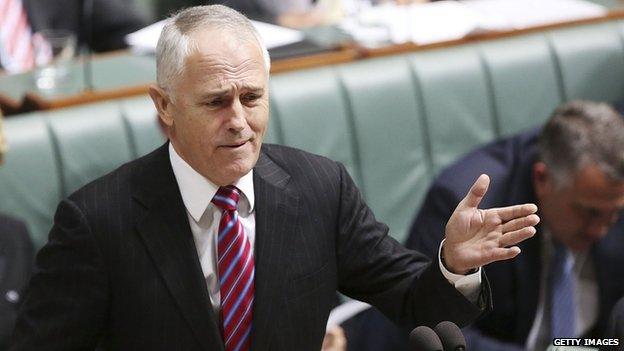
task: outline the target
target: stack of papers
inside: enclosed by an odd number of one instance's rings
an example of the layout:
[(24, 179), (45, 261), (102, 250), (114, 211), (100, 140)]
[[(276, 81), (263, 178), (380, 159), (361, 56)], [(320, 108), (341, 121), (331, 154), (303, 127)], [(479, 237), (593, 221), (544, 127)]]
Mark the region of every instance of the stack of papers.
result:
[(384, 41), (397, 44), (411, 42), (421, 45), (464, 38), (470, 33), (498, 30), (510, 30), (566, 21), (603, 16), (607, 11), (605, 7), (582, 0), (468, 0), (464, 1), (443, 1), (405, 6), (389, 4), (367, 8), (353, 17), (343, 21), (341, 27), (349, 33), (358, 41), (363, 43)]
[[(253, 25), (259, 33), (268, 49), (270, 49), (298, 42), (304, 39), (303, 33), (299, 31), (261, 22), (252, 21)], [(154, 52), (161, 32), (166, 20), (163, 20), (146, 27), (136, 32), (127, 35), (125, 39), (128, 45), (134, 50), (138, 52)]]

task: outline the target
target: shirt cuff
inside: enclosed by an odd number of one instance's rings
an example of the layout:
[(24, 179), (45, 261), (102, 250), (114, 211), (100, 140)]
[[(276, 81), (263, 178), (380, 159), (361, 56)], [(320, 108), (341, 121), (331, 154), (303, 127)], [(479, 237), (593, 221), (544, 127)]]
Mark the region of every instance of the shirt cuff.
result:
[(441, 252), (445, 239), (444, 239), (439, 246), (438, 255), (438, 260), (440, 269), (444, 277), (466, 298), (473, 303), (477, 303), (478, 299), (482, 280), (481, 279), (481, 267), (479, 267), (477, 271), (473, 273), (465, 275), (457, 274), (451, 272), (443, 265)]

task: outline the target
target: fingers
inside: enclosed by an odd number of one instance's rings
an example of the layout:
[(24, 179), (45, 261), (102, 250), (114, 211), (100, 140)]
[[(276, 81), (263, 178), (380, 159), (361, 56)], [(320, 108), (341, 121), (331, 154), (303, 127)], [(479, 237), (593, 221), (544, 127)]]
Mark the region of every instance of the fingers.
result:
[(520, 248), (516, 246), (514, 246), (507, 248), (494, 248), (490, 251), (488, 263), (505, 260), (511, 259), (517, 256), (521, 252)]
[(460, 203), (458, 207), (477, 208), (483, 197), (486, 193), (490, 182), (489, 176), (485, 174), (481, 174), (477, 179), (470, 189), (468, 193)]
[(498, 242), (499, 246), (504, 248), (510, 246), (515, 245), (531, 237), (536, 234), (536, 229), (530, 226), (517, 230), (506, 233), (499, 237)]
[(517, 218), (528, 216), (537, 212), (537, 206), (534, 204), (523, 204), (519, 205), (515, 205), (506, 207), (491, 209), (496, 212), (503, 222), (507, 222)]
[(523, 228), (528, 227), (534, 226), (539, 223), (540, 219), (536, 214), (532, 214), (527, 216), (513, 219), (503, 224), (502, 229), (502, 233), (506, 233), (518, 230)]

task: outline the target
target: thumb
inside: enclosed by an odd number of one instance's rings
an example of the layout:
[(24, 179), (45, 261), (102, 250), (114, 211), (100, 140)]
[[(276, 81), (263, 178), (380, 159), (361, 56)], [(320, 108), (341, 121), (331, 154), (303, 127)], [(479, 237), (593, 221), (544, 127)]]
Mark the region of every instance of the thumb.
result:
[(458, 207), (463, 208), (477, 208), (487, 191), (490, 181), (489, 176), (485, 174), (481, 174), (472, 186), (467, 194), (461, 202)]

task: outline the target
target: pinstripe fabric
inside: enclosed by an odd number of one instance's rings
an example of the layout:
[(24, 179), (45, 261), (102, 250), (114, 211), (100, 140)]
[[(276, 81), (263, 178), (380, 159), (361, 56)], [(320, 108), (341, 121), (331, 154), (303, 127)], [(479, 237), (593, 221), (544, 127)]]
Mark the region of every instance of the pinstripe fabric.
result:
[[(37, 272), (32, 280), (17, 324), (13, 351), (92, 349), (98, 344), (109, 350), (224, 350), (216, 316), (212, 310), (183, 203), (169, 161), (166, 145), (151, 154), (130, 163), (79, 190), (60, 204), (48, 244), (38, 255)], [(254, 190), (256, 202), (255, 285), (251, 338), (251, 351), (316, 351), (320, 349), (328, 315), (335, 302), (335, 290), (374, 304), (392, 318), (407, 324), (434, 324), (441, 320), (452, 320), (460, 324), (471, 322), (482, 311), (471, 304), (445, 280), (435, 265), (430, 265), (424, 256), (407, 250), (387, 235), (387, 227), (376, 221), (343, 166), (325, 158), (281, 146), (264, 145), (254, 171)]]

